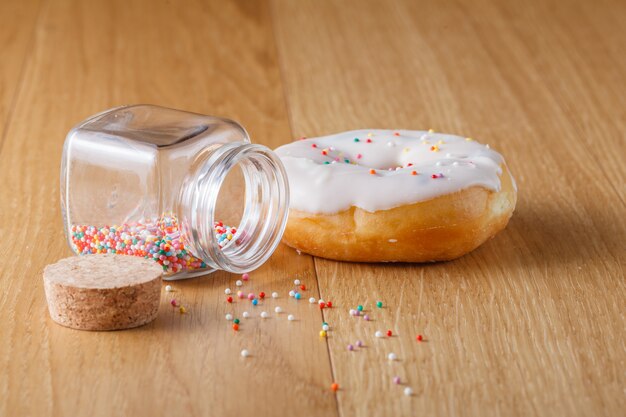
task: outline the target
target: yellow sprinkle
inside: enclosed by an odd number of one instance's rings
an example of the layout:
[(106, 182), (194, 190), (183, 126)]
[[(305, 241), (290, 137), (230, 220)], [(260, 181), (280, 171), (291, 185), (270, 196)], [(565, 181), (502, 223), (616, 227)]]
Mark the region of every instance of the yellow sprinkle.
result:
[(179, 309), (179, 311), (181, 314), (185, 314), (187, 312), (185, 308), (186, 307), (181, 306)]
[(473, 139), (469, 137), (465, 138), (466, 141), (473, 141)]
[(434, 130), (433, 129), (429, 129), (428, 132), (430, 133), (434, 133)]
[(326, 337), (327, 336), (327, 332), (323, 330), (321, 330), (319, 334), (321, 338), (322, 337)]
[(410, 150), (410, 148), (404, 148), (403, 152), (406, 153), (408, 153)]
[(440, 144), (444, 144), (444, 141), (442, 140), (440, 140), (436, 143)]
[(372, 133), (368, 133), (367, 135), (368, 137), (372, 137), (374, 135)]

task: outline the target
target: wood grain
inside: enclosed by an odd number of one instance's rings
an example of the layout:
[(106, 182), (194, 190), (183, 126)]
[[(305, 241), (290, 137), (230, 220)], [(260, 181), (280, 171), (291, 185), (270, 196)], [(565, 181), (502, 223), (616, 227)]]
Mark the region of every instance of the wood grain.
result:
[[(313, 136), (358, 128), (429, 128), (476, 137), (503, 152), (518, 180), (520, 196), (517, 212), (506, 230), (472, 254), (456, 261), (431, 265), (358, 265), (315, 259), (322, 296), (333, 300), (341, 309), (325, 312), (325, 319), (334, 324), (336, 337), (329, 341), (335, 378), (347, 387), (338, 397), (341, 414), (379, 415), (467, 415), (618, 415), (624, 404), (624, 237), (624, 143), (619, 134), (624, 128), (624, 96), (614, 85), (626, 85), (623, 56), (614, 48), (625, 34), (606, 23), (625, 16), (624, 8), (611, 2), (590, 9), (582, 3), (560, 4), (500, 2), (453, 3), (419, 2), (359, 2), (359, 8), (345, 2), (277, 2), (273, 8), (293, 132), (298, 136)], [(362, 303), (374, 321), (367, 322), (348, 316), (345, 311)], [(409, 400), (390, 381), (398, 374), (417, 394)], [(369, 346), (355, 354), (344, 347), (358, 338)], [(374, 331), (392, 329), (397, 336), (383, 340), (373, 338)], [(385, 360), (390, 351), (401, 358), (394, 364)], [(388, 306), (380, 311), (373, 305), (380, 299)], [(416, 343), (415, 335), (423, 334), (428, 342)]]
[(28, 57), (28, 52), (32, 43), (40, 5), (39, 1), (18, 2), (2, 1), (0, 5), (0, 49), (3, 57), (0, 61), (0, 148), (6, 132), (8, 120), (20, 87), (25, 63)]
[[(0, 3), (0, 163), (4, 177), (0, 185), (0, 234), (6, 243), (0, 246), (0, 311), (5, 312), (0, 338), (0, 415), (245, 415), (541, 415), (621, 415), (625, 405), (626, 338), (624, 256), (626, 189), (625, 175), (626, 83), (626, 3), (615, 0), (513, 1), (256, 1), (127, 1), (32, 0)], [(69, 254), (63, 235), (58, 200), (58, 170), (64, 135), (73, 125), (93, 113), (121, 104), (143, 102), (233, 118), (245, 125), (254, 141), (274, 147), (301, 135), (312, 136), (356, 128), (429, 128), (476, 137), (504, 154), (519, 185), (519, 206), (506, 230), (474, 252), (456, 261), (429, 265), (373, 265), (342, 263), (310, 258), (283, 246), (253, 275), (245, 290), (279, 292), (282, 296), (253, 311), (246, 303), (225, 304), (223, 290), (238, 278), (225, 273), (173, 284), (177, 292), (163, 295), (159, 318), (147, 327), (115, 333), (78, 332), (55, 325), (47, 315), (41, 275), (43, 266)], [(335, 308), (324, 310), (286, 297), (296, 276), (309, 287), (304, 295), (333, 301)], [(223, 315), (246, 310), (256, 314), (234, 334)], [(256, 317), (261, 309), (271, 312), (276, 304), (298, 318), (290, 323), (283, 314), (263, 320)], [(347, 312), (362, 303), (373, 321), (352, 318)], [(324, 319), (332, 325), (328, 340), (320, 340), (317, 334)], [(182, 316), (168, 305), (174, 296), (190, 311)], [(367, 347), (348, 353), (345, 345), (362, 339)], [(392, 338), (374, 339), (376, 329), (394, 331)], [(334, 379), (342, 386), (335, 396), (328, 388)], [(390, 382), (396, 374), (406, 382), (398, 388)], [(410, 399), (401, 393), (407, 385), (415, 391)], [(390, 363), (385, 355), (394, 351), (400, 360)], [(238, 356), (243, 347), (251, 351), (250, 359)]]
[[(63, 236), (58, 197), (59, 162), (65, 133), (76, 123), (93, 113), (121, 104), (147, 102), (208, 114), (227, 115), (242, 122), (256, 141), (274, 146), (291, 137), (281, 88), (267, 4), (258, 3), (185, 2), (185, 8), (167, 1), (133, 2), (84, 2), (76, 0), (47, 2), (43, 9), (20, 94), (16, 101), (0, 158), (5, 176), (0, 197), (2, 235), (11, 237), (14, 246), (2, 245), (0, 258), (13, 265), (0, 273), (0, 309), (6, 313), (0, 339), (0, 415), (38, 416), (51, 415), (233, 415), (290, 415), (293, 409), (315, 410), (320, 415), (337, 415), (335, 397), (328, 388), (332, 380), (326, 344), (317, 337), (322, 317), (319, 309), (306, 303), (297, 304), (287, 294), (296, 275), (308, 285), (310, 294), (318, 294), (311, 257), (280, 249), (269, 263), (254, 273), (245, 290), (280, 292), (281, 298), (251, 311), (253, 317), (242, 322), (238, 334), (224, 318), (229, 311), (240, 317), (243, 310), (251, 308), (248, 300), (227, 305), (223, 288), (233, 287), (236, 277), (221, 272), (207, 278), (172, 284), (177, 292), (163, 295), (159, 316), (153, 324), (135, 330), (112, 333), (78, 332), (55, 325), (47, 314), (41, 277), (43, 266), (69, 254)], [(168, 305), (173, 296), (189, 310), (184, 316)], [(262, 321), (258, 316), (261, 309), (271, 311), (272, 318)], [(285, 314), (273, 314), (274, 305), (282, 305)], [(245, 347), (252, 355), (245, 360), (239, 355)], [(287, 322), (287, 313), (295, 314), (297, 321)]]

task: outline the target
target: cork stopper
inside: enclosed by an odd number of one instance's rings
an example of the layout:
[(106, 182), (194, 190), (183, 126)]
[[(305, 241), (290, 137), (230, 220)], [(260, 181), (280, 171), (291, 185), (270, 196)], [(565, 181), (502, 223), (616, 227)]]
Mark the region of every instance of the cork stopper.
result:
[(116, 330), (137, 327), (153, 321), (157, 316), (160, 300), (162, 268), (154, 261), (138, 257), (112, 254), (75, 256), (63, 259), (54, 264), (48, 265), (44, 270), (44, 286), (50, 315), (55, 322), (67, 327), (83, 330)]

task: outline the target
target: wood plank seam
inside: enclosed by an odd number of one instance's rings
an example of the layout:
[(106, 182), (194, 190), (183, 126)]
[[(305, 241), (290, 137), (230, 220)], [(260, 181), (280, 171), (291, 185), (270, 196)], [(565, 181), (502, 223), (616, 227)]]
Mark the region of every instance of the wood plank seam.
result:
[[(276, 20), (275, 7), (274, 3), (270, 1), (269, 5), (270, 11), (270, 20), (274, 42), (274, 48), (277, 59), (279, 73), (282, 85), (283, 98), (288, 119), (288, 124), (293, 138), (295, 134), (294, 130), (293, 115), (289, 101), (288, 84), (285, 75), (285, 69), (283, 55), (278, 45), (278, 35), (276, 29)], [(328, 338), (325, 338), (324, 343), (325, 343), (330, 367), (332, 382), (336, 382), (336, 372)], [(311, 257), (313, 260), (313, 271), (318, 291), (318, 300), (323, 299), (322, 295), (322, 291), (318, 277), (317, 262), (315, 257)], [(337, 393), (334, 396), (337, 415), (343, 417), (342, 409), (339, 405), (339, 399)], [(326, 322), (326, 318), (323, 309), (321, 309), (322, 322)], [(303, 256), (311, 256), (306, 254)]]

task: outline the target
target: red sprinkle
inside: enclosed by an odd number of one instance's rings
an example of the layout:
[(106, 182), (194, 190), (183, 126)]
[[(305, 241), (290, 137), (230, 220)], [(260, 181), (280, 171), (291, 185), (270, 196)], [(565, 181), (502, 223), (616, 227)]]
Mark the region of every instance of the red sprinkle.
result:
[(372, 140), (368, 138), (366, 141), (368, 143), (372, 143)]
[(239, 325), (237, 324), (233, 324), (232, 326), (233, 330), (238, 331), (239, 329)]
[(311, 148), (317, 148), (317, 145), (315, 144), (310, 145), (313, 147)]
[(300, 289), (303, 291), (307, 290), (306, 289), (306, 287), (304, 284), (300, 286)]
[(177, 301), (174, 299), (172, 299), (170, 303), (173, 307), (176, 307), (177, 305)]
[(420, 334), (421, 335), (417, 335), (416, 340), (421, 342), (423, 340), (423, 336)]
[(325, 150), (323, 150), (322, 153), (322, 155), (326, 155), (329, 153)]
[(266, 298), (265, 297), (265, 293), (264, 292), (260, 292), (259, 294), (259, 298), (262, 299)]
[(332, 303), (333, 302), (329, 301), (327, 303), (326, 301), (326, 305), (328, 308), (332, 308)]
[(228, 303), (232, 303), (233, 301), (233, 300), (232, 296), (229, 296), (229, 298), (228, 296), (226, 300)]
[(435, 179), (439, 177), (438, 176), (437, 174), (433, 174), (432, 173), (431, 178)]
[(326, 303), (324, 302), (320, 303), (319, 302), (319, 307), (320, 309), (324, 309), (326, 307)]
[(399, 132), (395, 132), (394, 135), (395, 136), (400, 136)]
[(392, 331), (390, 330), (388, 330), (387, 333), (386, 333), (388, 337), (391, 337), (392, 335)]

